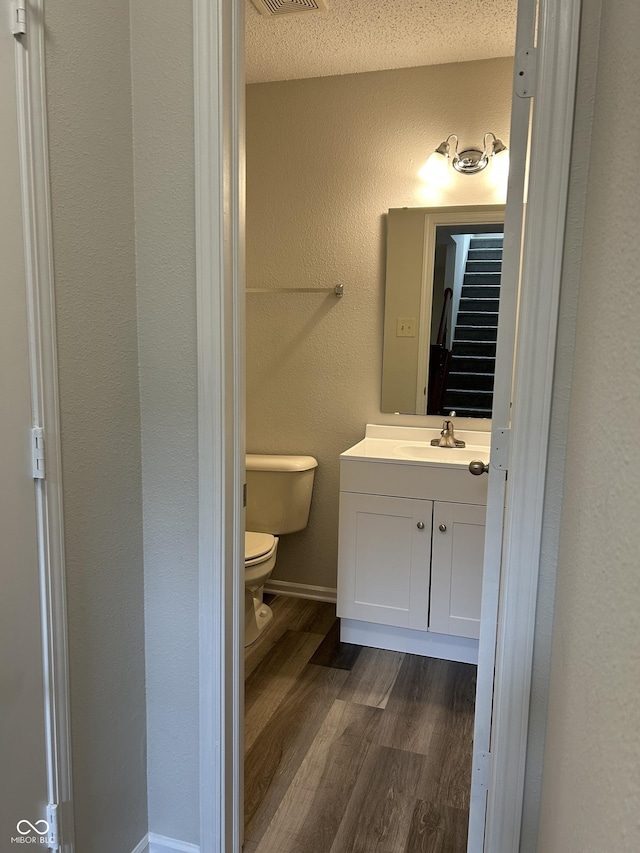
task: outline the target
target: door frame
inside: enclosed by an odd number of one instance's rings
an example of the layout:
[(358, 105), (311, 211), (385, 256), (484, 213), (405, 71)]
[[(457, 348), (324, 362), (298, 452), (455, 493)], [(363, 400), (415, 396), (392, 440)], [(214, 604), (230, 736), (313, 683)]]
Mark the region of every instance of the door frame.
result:
[(34, 478), (36, 505), (45, 714), (45, 739), (48, 803), (56, 809), (47, 813), (47, 821), (56, 823), (60, 853), (73, 853), (75, 846), (74, 836), (70, 706), (62, 478), (52, 226), (50, 195), (45, 66), (44, 0), (32, 0), (27, 9), (26, 33), (15, 37), (15, 52), (21, 187), (30, 356), (32, 426), (44, 429), (45, 478)]
[[(200, 590), (200, 733), (201, 853), (239, 853), (242, 837), (242, 737), (243, 521), (242, 498), (244, 451), (244, 278), (243, 255), (244, 225), (244, 106), (243, 3), (232, 0), (193, 0), (196, 140), (196, 224), (199, 400)], [(530, 63), (529, 77), (535, 88), (536, 105), (530, 161), (532, 175), (541, 175), (530, 187), (523, 249), (522, 282), (509, 459), (509, 502), (504, 526), (497, 631), (481, 634), (481, 656), (497, 664), (479, 668), (479, 698), (487, 704), (492, 722), (487, 779), (474, 774), (472, 798), (484, 784), (488, 790), (485, 839), (472, 848), (487, 853), (518, 851), (522, 810), (537, 589), (559, 296), (573, 121), (581, 0), (539, 0), (537, 66)]]
[[(519, 850), (527, 749), (543, 750), (544, 744), (527, 745), (537, 595), (556, 344), (576, 86), (581, 0), (541, 0), (538, 10), (537, 68), (529, 159), (529, 179), (521, 253), (517, 337), (515, 341), (515, 365), (510, 400), (504, 400), (505, 421), (493, 423), (492, 454), (502, 441), (502, 427), (508, 437), (505, 466), (509, 477), (501, 540), (485, 542), (485, 569), (499, 566), (499, 572), (484, 580), (482, 613), (497, 614), (497, 619), (485, 619), (481, 627), (477, 703), (483, 709), (476, 716), (474, 736), (474, 776), (470, 814), (469, 853)], [(522, 24), (533, 34), (537, 23), (534, 4), (522, 3), (524, 11)], [(487, 525), (501, 521), (502, 507), (488, 506)], [(531, 64), (525, 56), (517, 55), (514, 79)], [(503, 331), (499, 327), (498, 360)], [(504, 337), (515, 335), (515, 323)], [(489, 502), (496, 483), (490, 484)], [(554, 562), (559, 557), (556, 543)]]
[(196, 275), (198, 410), (199, 579), (200, 851), (237, 853), (242, 847), (243, 783), (244, 649), (244, 469), (245, 459), (244, 410), (244, 0), (193, 0), (196, 227)]
[[(426, 414), (428, 395), (431, 331), (431, 316), (435, 269), (436, 239), (438, 226), (469, 225), (470, 228), (477, 225), (488, 225), (500, 222), (504, 225), (505, 213), (505, 204), (495, 204), (460, 206), (451, 207), (447, 206), (419, 208), (424, 211), (424, 230), (422, 271), (420, 289), (418, 335), (418, 362), (415, 410), (415, 414)], [(452, 321), (451, 334), (455, 334), (455, 326)]]

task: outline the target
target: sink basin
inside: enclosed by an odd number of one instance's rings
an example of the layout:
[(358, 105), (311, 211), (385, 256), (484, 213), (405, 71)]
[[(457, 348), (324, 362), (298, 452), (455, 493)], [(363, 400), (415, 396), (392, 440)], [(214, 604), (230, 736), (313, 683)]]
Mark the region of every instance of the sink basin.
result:
[(341, 458), (368, 461), (390, 462), (403, 464), (468, 468), (470, 461), (478, 459), (488, 464), (490, 452), (490, 433), (486, 433), (464, 430), (456, 431), (456, 436), (465, 440), (466, 448), (444, 448), (431, 445), (431, 439), (441, 436), (438, 429), (412, 427), (389, 427), (382, 425), (367, 425), (364, 439), (341, 454)]
[(435, 447), (425, 443), (418, 444), (398, 444), (394, 449), (394, 456), (415, 461), (422, 461), (438, 463), (458, 463), (467, 465), (473, 459), (480, 459), (484, 462), (488, 462), (489, 451), (488, 447), (468, 445), (464, 448), (447, 448)]

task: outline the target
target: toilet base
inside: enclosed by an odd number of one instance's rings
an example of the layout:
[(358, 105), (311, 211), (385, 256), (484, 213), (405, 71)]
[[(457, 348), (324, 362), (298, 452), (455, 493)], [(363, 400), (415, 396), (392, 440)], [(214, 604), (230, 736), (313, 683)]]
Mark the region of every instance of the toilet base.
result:
[(262, 601), (262, 595), (254, 596), (252, 591), (245, 589), (245, 648), (255, 642), (262, 632), (273, 618), (273, 613), (270, 607)]

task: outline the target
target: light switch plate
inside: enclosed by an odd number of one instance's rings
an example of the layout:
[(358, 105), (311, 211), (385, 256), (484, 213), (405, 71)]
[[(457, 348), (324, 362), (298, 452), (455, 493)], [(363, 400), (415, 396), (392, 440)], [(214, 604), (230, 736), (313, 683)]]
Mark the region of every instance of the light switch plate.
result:
[(397, 318), (396, 333), (396, 337), (415, 337), (416, 333), (416, 318)]

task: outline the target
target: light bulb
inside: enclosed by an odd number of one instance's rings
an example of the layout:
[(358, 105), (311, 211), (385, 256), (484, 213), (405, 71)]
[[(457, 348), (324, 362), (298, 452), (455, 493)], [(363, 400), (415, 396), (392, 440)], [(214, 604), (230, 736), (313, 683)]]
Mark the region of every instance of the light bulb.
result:
[(500, 191), (506, 196), (508, 180), (510, 160), (508, 151), (505, 150), (491, 158), (491, 166), (489, 170), (488, 178), (490, 182), (496, 189)]
[(433, 187), (441, 188), (447, 185), (451, 180), (451, 172), (449, 166), (449, 158), (442, 154), (434, 151), (418, 172), (418, 176), (426, 183)]

